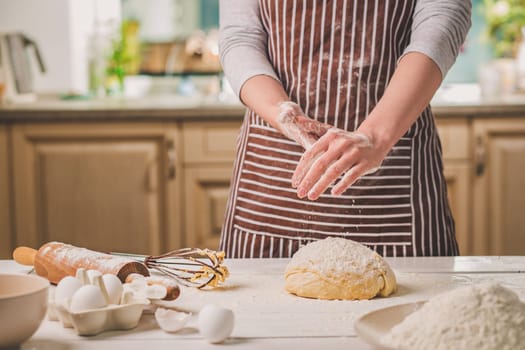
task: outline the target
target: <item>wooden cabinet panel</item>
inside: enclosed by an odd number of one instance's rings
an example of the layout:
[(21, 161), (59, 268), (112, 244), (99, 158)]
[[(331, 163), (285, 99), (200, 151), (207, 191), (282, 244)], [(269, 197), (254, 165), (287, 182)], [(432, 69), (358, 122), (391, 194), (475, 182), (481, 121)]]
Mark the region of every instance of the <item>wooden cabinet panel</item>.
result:
[(438, 131), (442, 145), (443, 157), (446, 160), (452, 159), (455, 160), (465, 160), (471, 158), (471, 145), (469, 126), (468, 120), (466, 118), (462, 119), (449, 119), (437, 120)]
[(470, 127), (467, 119), (463, 118), (455, 119), (442, 119), (436, 121), (443, 151), (444, 169), (444, 173), (447, 183), (448, 199), (455, 222), (456, 235), (461, 255), (468, 255), (472, 253), (471, 240), (471, 193), (470, 189), (471, 177), (471, 150)]
[(10, 198), (10, 179), (8, 150), (9, 152), (8, 143), (8, 131), (6, 126), (0, 124), (0, 259), (10, 258), (13, 249), (11, 221)]
[(444, 170), (447, 185), (448, 199), (455, 222), (456, 237), (459, 247), (461, 255), (472, 255), (471, 242), (471, 203), (470, 198), (471, 194), (470, 187), (471, 165), (452, 161), (445, 161)]
[(185, 123), (183, 127), (184, 163), (188, 164), (205, 163), (209, 164), (224, 163), (232, 163), (234, 158), (236, 147), (236, 142), (240, 126), (240, 122), (224, 122), (220, 123), (214, 122), (206, 123)]
[(186, 223), (185, 227), (186, 239), (186, 245), (192, 247), (218, 249), (221, 230), (223, 223), (229, 191), (230, 180), (232, 169), (231, 165), (222, 167), (204, 168), (193, 168), (185, 170), (185, 213)]
[(176, 204), (174, 192), (178, 191), (176, 181), (168, 176), (169, 170), (173, 165), (168, 164), (168, 148), (174, 145), (175, 131), (158, 126), (136, 125), (34, 125), (14, 127), (15, 171), (17, 243), (36, 247), (47, 241), (55, 240), (102, 251), (115, 251), (150, 254), (159, 253), (167, 249), (180, 246), (180, 230), (171, 222), (179, 220), (175, 210)]
[(525, 120), (511, 119), (492, 119), (475, 121), (474, 128), (474, 134), (476, 145), (476, 163), (477, 175), (474, 182), (474, 194), (473, 198), (474, 212), (474, 232), (476, 233), (475, 252), (480, 254), (501, 255), (525, 255), (525, 216), (523, 212), (525, 208), (525, 158)]
[(237, 138), (241, 122), (188, 122), (183, 125), (185, 192), (185, 203), (184, 207), (185, 217), (185, 242), (186, 246), (214, 249), (218, 249), (220, 237), (229, 191), (231, 176), (235, 154)]

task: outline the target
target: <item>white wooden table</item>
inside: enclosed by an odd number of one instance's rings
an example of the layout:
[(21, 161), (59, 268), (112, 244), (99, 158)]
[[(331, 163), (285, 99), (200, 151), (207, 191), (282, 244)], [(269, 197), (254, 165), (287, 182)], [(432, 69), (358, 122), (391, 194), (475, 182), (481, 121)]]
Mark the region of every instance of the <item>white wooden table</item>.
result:
[[(299, 298), (288, 294), (284, 291), (283, 272), (288, 259), (226, 260), (232, 274), (224, 287), (216, 290), (204, 291), (188, 288), (183, 289), (180, 297), (170, 305), (181, 310), (196, 313), (204, 304), (215, 303), (234, 310), (236, 320), (235, 327), (231, 338), (221, 345), (211, 345), (201, 338), (196, 328), (189, 328), (177, 333), (166, 333), (159, 329), (152, 314), (144, 314), (137, 328), (127, 331), (112, 331), (89, 337), (77, 336), (73, 329), (65, 329), (57, 322), (52, 322), (46, 319), (32, 338), (22, 345), (21, 349), (130, 349), (321, 349), (371, 349), (354, 331), (353, 324), (356, 319), (367, 312), (388, 306), (427, 299), (438, 293), (460, 286), (491, 280), (496, 281), (515, 291), (525, 300), (525, 257), (461, 257), (441, 258), (391, 258), (387, 259), (396, 273), (399, 289), (393, 296), (365, 301), (325, 301)], [(28, 268), (7, 260), (0, 260), (0, 273), (28, 273)]]

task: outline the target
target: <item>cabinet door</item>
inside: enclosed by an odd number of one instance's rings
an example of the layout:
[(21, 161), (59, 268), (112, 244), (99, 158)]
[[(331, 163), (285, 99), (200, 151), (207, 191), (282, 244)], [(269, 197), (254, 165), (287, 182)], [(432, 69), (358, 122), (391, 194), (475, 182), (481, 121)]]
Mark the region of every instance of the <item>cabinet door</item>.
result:
[(437, 120), (437, 124), (442, 146), (444, 163), (444, 173), (447, 185), (448, 198), (455, 223), (456, 235), (461, 255), (468, 255), (472, 253), (471, 230), (471, 192), (470, 188), (471, 180), (471, 158), (469, 124), (467, 119), (458, 117), (447, 119), (441, 119)]
[(444, 173), (447, 185), (448, 198), (452, 213), (454, 218), (455, 224), (456, 237), (461, 255), (471, 255), (470, 215), (471, 210), (470, 201), (471, 195), (469, 178), (471, 173), (471, 165), (459, 163), (452, 161), (445, 161), (444, 168)]
[(13, 248), (11, 225), (11, 213), (9, 203), (10, 194), (9, 179), (8, 142), (8, 136), (7, 127), (3, 125), (0, 125), (0, 259), (10, 258)]
[(475, 159), (476, 173), (474, 184), (474, 231), (476, 235), (474, 242), (474, 253), (479, 254), (502, 255), (525, 255), (525, 217), (524, 213), (525, 201), (525, 119), (502, 119), (476, 120), (474, 124)]
[(221, 230), (229, 192), (230, 179), (232, 171), (232, 166), (224, 166), (222, 167), (194, 168), (187, 168), (185, 171), (185, 207), (184, 205), (186, 223), (185, 228), (186, 238), (185, 245), (192, 247), (218, 249)]
[(180, 232), (174, 222), (178, 222), (175, 197), (177, 187), (173, 167), (167, 156), (175, 146), (176, 131), (161, 126), (138, 124), (63, 124), (59, 125), (20, 125), (14, 127), (14, 167), (17, 244), (37, 247), (45, 242), (54, 240), (101, 251), (115, 251), (150, 254), (159, 253), (166, 249), (180, 246)]
[(205, 122), (191, 123), (189, 122), (184, 124), (183, 128), (184, 158), (184, 163), (188, 165), (218, 165), (233, 164), (235, 154), (236, 142), (238, 135), (240, 126), (240, 122)]
[(235, 148), (240, 122), (188, 122), (183, 125), (185, 181), (185, 203), (184, 207), (185, 219), (185, 246), (215, 249), (219, 246), (220, 233), (223, 223), (235, 153)]

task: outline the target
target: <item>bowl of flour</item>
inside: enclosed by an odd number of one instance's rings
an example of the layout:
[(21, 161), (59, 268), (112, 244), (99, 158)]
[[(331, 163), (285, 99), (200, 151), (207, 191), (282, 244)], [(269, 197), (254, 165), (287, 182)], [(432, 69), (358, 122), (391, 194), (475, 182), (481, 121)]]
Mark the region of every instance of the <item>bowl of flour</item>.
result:
[(409, 350), (414, 349), (465, 349), (494, 350), (519, 349), (525, 347), (525, 304), (515, 292), (496, 283), (483, 283), (458, 288), (436, 296), (425, 302), (415, 303), (395, 306), (375, 311), (360, 318), (355, 324), (356, 332), (368, 342), (385, 349)]

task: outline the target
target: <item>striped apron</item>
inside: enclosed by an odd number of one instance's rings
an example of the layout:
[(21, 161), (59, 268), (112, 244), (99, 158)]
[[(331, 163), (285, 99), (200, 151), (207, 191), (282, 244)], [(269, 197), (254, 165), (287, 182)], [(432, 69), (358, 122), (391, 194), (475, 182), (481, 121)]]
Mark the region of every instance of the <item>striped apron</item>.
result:
[[(237, 143), (237, 154), (220, 246), (230, 258), (288, 257), (306, 243), (329, 236), (345, 237), (366, 245), (383, 256), (429, 256), (459, 254), (454, 232), (454, 222), (450, 212), (442, 168), (441, 147), (431, 110), (428, 106), (418, 119), (392, 149), (377, 172), (362, 177), (341, 196), (332, 196), (329, 189), (317, 200), (300, 199), (291, 185), (291, 177), (304, 150), (296, 143), (284, 137), (255, 113), (248, 109)], [(415, 0), (259, 0), (260, 17), (268, 34), (268, 56), (291, 99), (300, 105), (308, 117), (351, 131), (357, 129), (381, 97), (403, 50), (409, 44)]]

